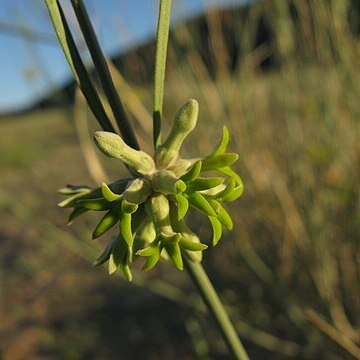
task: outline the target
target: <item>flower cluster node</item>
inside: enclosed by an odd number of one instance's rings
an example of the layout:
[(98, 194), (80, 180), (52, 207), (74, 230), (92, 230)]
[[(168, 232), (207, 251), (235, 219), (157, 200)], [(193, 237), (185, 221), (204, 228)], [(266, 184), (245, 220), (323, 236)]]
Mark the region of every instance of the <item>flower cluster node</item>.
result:
[[(231, 230), (233, 226), (232, 219), (222, 204), (236, 200), (243, 193), (243, 183), (231, 166), (238, 158), (237, 154), (225, 152), (230, 138), (227, 128), (223, 127), (223, 136), (213, 153), (203, 158), (183, 159), (178, 156), (184, 140), (195, 127), (198, 119), (199, 107), (196, 100), (191, 99), (184, 104), (175, 115), (172, 129), (163, 143), (156, 148), (154, 159), (144, 152), (131, 148), (116, 134), (103, 131), (96, 132), (94, 136), (95, 145), (107, 156), (121, 160), (129, 169), (134, 174), (133, 178), (122, 179), (108, 185), (104, 183), (99, 188), (93, 189), (86, 186), (68, 186), (58, 191), (68, 197), (58, 205), (73, 210), (69, 217), (69, 224), (78, 216), (90, 210), (105, 212), (92, 234), (93, 239), (100, 237), (117, 224), (118, 228), (117, 235), (112, 238), (93, 265), (100, 265), (108, 261), (110, 274), (120, 268), (129, 281), (132, 277), (130, 267), (135, 255), (147, 258), (142, 270), (148, 270), (154, 267), (162, 257), (170, 259), (178, 269), (183, 270), (183, 255), (196, 262), (201, 261), (202, 253), (207, 247), (185, 223), (185, 217), (191, 207), (206, 215), (213, 229), (212, 244), (216, 245), (221, 237), (223, 228)], [(216, 177), (207, 175), (210, 171), (221, 175)]]

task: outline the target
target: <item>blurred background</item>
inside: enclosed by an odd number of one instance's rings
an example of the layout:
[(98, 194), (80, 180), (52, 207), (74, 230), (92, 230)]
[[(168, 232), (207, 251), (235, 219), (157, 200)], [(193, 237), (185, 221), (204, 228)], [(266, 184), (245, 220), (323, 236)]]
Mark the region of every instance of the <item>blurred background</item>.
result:
[[(360, 359), (360, 203), (359, 190), (360, 158), (360, 2), (356, 0), (326, 0), (202, 1), (178, 0), (173, 2), (173, 25), (171, 30), (165, 90), (165, 128), (169, 127), (174, 111), (191, 96), (199, 101), (201, 111), (198, 126), (185, 146), (189, 156), (209, 153), (221, 135), (223, 124), (230, 128), (232, 136), (230, 148), (241, 155), (236, 167), (245, 182), (245, 193), (230, 209), (235, 221), (235, 231), (227, 232), (217, 247), (206, 250), (203, 264), (224, 301), (252, 359)], [(105, 268), (93, 268), (91, 264), (108, 240), (91, 241), (91, 230), (99, 219), (89, 214), (70, 227), (66, 226), (67, 212), (55, 206), (61, 199), (56, 190), (69, 183), (96, 185), (104, 179), (112, 181), (125, 174), (125, 168), (95, 152), (90, 140), (92, 132), (98, 127), (77, 90), (56, 39), (43, 0), (0, 0), (0, 309), (0, 358), (5, 360), (46, 359), (229, 359), (225, 345), (186, 275), (164, 261), (151, 272), (141, 273), (141, 260), (134, 265), (134, 282), (128, 283), (119, 275), (108, 276)], [(110, 61), (115, 82), (137, 130), (143, 150), (151, 151), (151, 121), (154, 48), (158, 0), (114, 1), (87, 0), (86, 4), (101, 43)], [(68, 1), (63, 3), (83, 56), (91, 70), (92, 66)], [(212, 237), (208, 223), (194, 214), (192, 223), (206, 243)]]

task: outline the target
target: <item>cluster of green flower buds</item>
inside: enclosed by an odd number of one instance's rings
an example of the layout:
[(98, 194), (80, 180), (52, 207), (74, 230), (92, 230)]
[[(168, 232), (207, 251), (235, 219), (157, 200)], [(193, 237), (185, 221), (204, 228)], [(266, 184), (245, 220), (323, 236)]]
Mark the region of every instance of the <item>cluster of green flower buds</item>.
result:
[[(121, 137), (113, 133), (101, 131), (95, 133), (94, 140), (98, 148), (106, 155), (121, 160), (130, 169), (134, 177), (119, 180), (109, 185), (103, 183), (100, 188), (94, 189), (84, 186), (68, 186), (58, 192), (68, 196), (59, 206), (73, 209), (68, 221), (70, 222), (83, 213), (90, 210), (105, 212), (92, 234), (94, 240), (118, 224), (119, 230), (117, 235), (113, 237), (94, 264), (100, 265), (108, 261), (110, 274), (120, 268), (127, 279), (131, 280), (130, 266), (135, 255), (147, 257), (142, 270), (148, 270), (155, 266), (161, 257), (170, 259), (179, 270), (183, 269), (183, 255), (194, 261), (201, 261), (203, 251), (208, 246), (200, 242), (198, 237), (186, 224), (184, 220), (189, 208), (193, 208), (205, 214), (208, 218), (213, 230), (212, 244), (216, 245), (221, 237), (223, 228), (231, 230), (233, 226), (232, 219), (222, 204), (236, 199), (243, 193), (243, 185), (241, 179), (230, 166), (238, 159), (238, 154), (226, 152), (230, 134), (224, 126), (222, 139), (212, 154), (204, 158), (190, 159), (183, 159), (178, 155), (183, 142), (196, 125), (199, 110), (197, 100), (189, 100), (180, 109), (175, 116), (172, 129), (164, 142), (156, 148), (154, 159), (144, 152), (133, 149), (124, 142)], [(219, 173), (221, 176), (204, 176), (204, 173)]]

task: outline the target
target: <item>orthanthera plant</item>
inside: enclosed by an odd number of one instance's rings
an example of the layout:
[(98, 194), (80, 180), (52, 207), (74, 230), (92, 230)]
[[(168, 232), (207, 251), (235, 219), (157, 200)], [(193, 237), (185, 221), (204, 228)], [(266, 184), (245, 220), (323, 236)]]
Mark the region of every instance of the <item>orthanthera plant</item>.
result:
[(70, 223), (78, 216), (90, 210), (106, 212), (93, 232), (93, 238), (99, 238), (118, 223), (118, 234), (110, 240), (104, 251), (94, 263), (100, 265), (108, 261), (110, 274), (120, 268), (128, 280), (132, 278), (130, 266), (135, 256), (146, 257), (144, 271), (154, 267), (162, 256), (171, 260), (178, 269), (182, 269), (184, 265), (220, 329), (224, 339), (235, 358), (245, 360), (249, 358), (218, 296), (201, 265), (202, 251), (207, 247), (187, 225), (185, 219), (190, 207), (207, 215), (213, 230), (212, 244), (216, 245), (221, 237), (223, 228), (232, 229), (233, 224), (230, 216), (224, 207), (224, 203), (233, 201), (243, 193), (242, 181), (230, 166), (239, 158), (237, 154), (226, 152), (230, 134), (224, 126), (223, 135), (218, 145), (210, 155), (193, 159), (183, 159), (178, 155), (184, 140), (195, 127), (198, 117), (199, 107), (196, 100), (188, 100), (175, 115), (172, 128), (165, 141), (161, 142), (161, 130), (165, 67), (171, 8), (171, 0), (160, 0), (159, 18), (156, 47), (154, 86), (153, 127), (154, 158), (140, 150), (137, 140), (115, 88), (108, 68), (82, 0), (70, 0), (92, 58), (106, 97), (122, 136), (117, 135), (114, 127), (108, 118), (99, 95), (92, 83), (70, 30), (68, 23), (58, 0), (45, 0), (56, 32), (75, 79), (103, 130), (94, 134), (95, 145), (106, 155), (121, 160), (127, 167), (131, 176), (94, 189), (84, 186), (68, 186), (60, 190), (61, 194), (69, 196), (58, 205), (67, 208), (74, 208), (69, 218)]
[[(118, 180), (112, 184), (103, 183), (100, 188), (92, 189), (87, 187), (69, 186), (59, 192), (70, 196), (58, 205), (74, 209), (69, 218), (70, 223), (79, 215), (89, 210), (106, 212), (92, 233), (93, 239), (100, 237), (113, 227), (118, 226), (118, 234), (110, 240), (104, 251), (95, 262), (95, 266), (109, 261), (109, 274), (120, 268), (128, 280), (131, 280), (130, 266), (136, 254), (147, 258), (143, 269), (148, 270), (155, 266), (161, 257), (170, 258), (178, 269), (183, 270), (183, 256), (187, 256), (192, 261), (201, 261), (202, 251), (207, 248), (206, 244), (201, 243), (198, 237), (186, 224), (185, 218), (190, 206), (207, 216), (213, 229), (212, 244), (216, 245), (222, 234), (222, 228), (232, 229), (233, 223), (223, 204), (237, 199), (243, 192), (242, 181), (230, 166), (238, 159), (238, 154), (226, 152), (229, 139), (229, 131), (224, 126), (222, 140), (211, 154), (203, 158), (183, 159), (178, 155), (184, 140), (196, 125), (199, 109), (197, 101), (192, 99), (184, 104), (175, 115), (172, 129), (164, 142), (156, 147), (154, 160), (150, 155), (130, 147), (117, 134), (103, 131), (96, 132), (94, 136), (95, 145), (106, 155), (121, 160), (131, 171), (132, 177)], [(203, 176), (210, 173), (218, 176)]]

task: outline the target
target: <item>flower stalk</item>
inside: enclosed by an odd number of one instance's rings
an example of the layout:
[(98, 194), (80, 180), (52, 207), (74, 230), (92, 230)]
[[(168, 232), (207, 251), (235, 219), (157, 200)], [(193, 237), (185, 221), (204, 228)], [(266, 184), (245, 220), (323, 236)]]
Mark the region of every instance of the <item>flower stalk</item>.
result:
[(167, 47), (169, 34), (172, 0), (161, 0), (160, 3), (158, 24), (157, 33), (156, 49), (155, 62), (154, 83), (153, 115), (153, 140), (155, 149), (161, 142), (161, 127), (163, 112), (164, 85), (167, 54)]
[(185, 260), (185, 267), (202, 297), (208, 309), (215, 321), (222, 334), (224, 340), (235, 359), (242, 360), (248, 360), (249, 358), (247, 354), (227, 313), (218, 295), (208, 277), (204, 269), (200, 263), (195, 263), (191, 261)]

